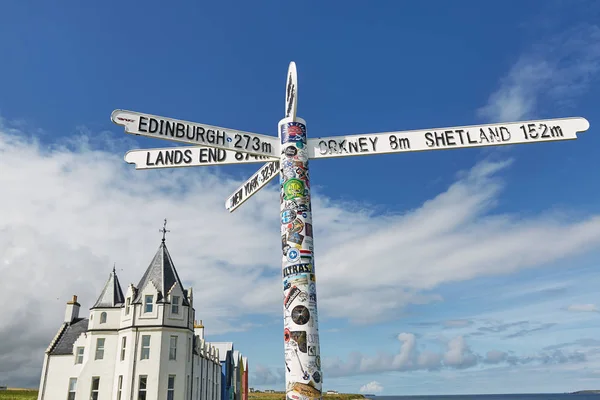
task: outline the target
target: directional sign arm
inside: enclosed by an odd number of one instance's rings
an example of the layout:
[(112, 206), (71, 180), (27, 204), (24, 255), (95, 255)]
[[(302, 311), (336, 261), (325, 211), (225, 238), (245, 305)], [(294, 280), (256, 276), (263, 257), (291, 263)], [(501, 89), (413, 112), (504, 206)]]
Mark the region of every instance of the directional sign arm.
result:
[(124, 110), (114, 110), (110, 119), (116, 124), (124, 126), (126, 133), (196, 145), (243, 152), (251, 154), (272, 157), (278, 157), (280, 152), (280, 144), (277, 137), (247, 132), (198, 123)]
[(185, 147), (174, 147), (132, 150), (126, 153), (124, 158), (127, 163), (136, 165), (136, 169), (148, 169), (171, 168), (199, 166), (226, 165), (235, 164), (258, 163), (277, 159), (278, 158), (253, 155), (246, 153), (209, 147), (187, 146)]
[(232, 212), (236, 209), (279, 174), (280, 162), (278, 160), (267, 163), (262, 167), (236, 190), (226, 201), (225, 205), (228, 211)]
[(564, 118), (481, 125), (380, 133), (307, 139), (308, 158), (322, 158), (422, 151), (474, 147), (506, 145), (512, 144), (570, 140), (577, 139), (577, 132), (583, 132), (589, 129), (589, 123), (585, 118), (576, 117), (572, 118)]

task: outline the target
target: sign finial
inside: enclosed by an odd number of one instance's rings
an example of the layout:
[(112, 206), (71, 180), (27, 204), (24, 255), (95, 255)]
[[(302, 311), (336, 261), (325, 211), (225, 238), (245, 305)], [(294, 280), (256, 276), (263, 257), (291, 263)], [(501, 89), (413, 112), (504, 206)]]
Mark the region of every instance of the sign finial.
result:
[(294, 120), (296, 118), (297, 106), (297, 72), (295, 63), (292, 61), (289, 65), (287, 77), (286, 91), (285, 110), (285, 116), (286, 118), (290, 117)]
[(170, 232), (170, 230), (166, 230), (167, 219), (164, 219), (163, 229), (159, 229), (159, 232), (163, 233), (162, 241), (164, 244), (165, 240), (166, 234), (168, 232)]

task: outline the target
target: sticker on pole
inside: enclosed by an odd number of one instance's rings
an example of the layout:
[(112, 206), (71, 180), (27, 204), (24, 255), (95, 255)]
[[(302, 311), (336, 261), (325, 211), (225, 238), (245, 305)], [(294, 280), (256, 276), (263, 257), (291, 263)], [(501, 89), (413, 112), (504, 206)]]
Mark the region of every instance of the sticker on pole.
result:
[(279, 169), (279, 160), (268, 162), (262, 167), (236, 190), (225, 202), (225, 206), (228, 211), (232, 212), (236, 209), (253, 195), (270, 182), (274, 177), (278, 175)]
[(575, 117), (505, 123), (442, 128), (343, 136), (307, 139), (307, 144), (309, 159), (322, 158), (422, 151), (530, 143), (571, 140), (577, 139), (577, 132), (584, 132), (589, 129), (589, 123), (585, 118)]
[(136, 169), (176, 168), (181, 167), (204, 166), (236, 164), (253, 163), (259, 163), (277, 159), (269, 157), (253, 155), (245, 153), (208, 147), (192, 147), (173, 147), (138, 150), (132, 150), (126, 153), (124, 158), (127, 163), (136, 165)]
[(258, 134), (175, 119), (136, 112), (123, 110), (115, 110), (111, 115), (111, 120), (116, 124), (124, 126), (126, 133), (190, 144), (236, 151), (262, 156), (279, 157), (280, 153), (280, 145), (277, 137)]

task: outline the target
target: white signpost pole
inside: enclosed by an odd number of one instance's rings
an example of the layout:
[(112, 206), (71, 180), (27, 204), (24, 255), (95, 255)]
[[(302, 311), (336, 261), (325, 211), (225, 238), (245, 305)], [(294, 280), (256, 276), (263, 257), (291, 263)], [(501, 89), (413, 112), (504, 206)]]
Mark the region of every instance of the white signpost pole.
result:
[(308, 161), (306, 124), (303, 119), (296, 117), (297, 97), (297, 77), (295, 63), (289, 65), (286, 95), (286, 117), (278, 123), (278, 132), (281, 144), (280, 173), (280, 197), (282, 252), (283, 301), (284, 323), (284, 340), (286, 375), (286, 400), (307, 399), (318, 399), (322, 397), (322, 379), (319, 339), (313, 235)]

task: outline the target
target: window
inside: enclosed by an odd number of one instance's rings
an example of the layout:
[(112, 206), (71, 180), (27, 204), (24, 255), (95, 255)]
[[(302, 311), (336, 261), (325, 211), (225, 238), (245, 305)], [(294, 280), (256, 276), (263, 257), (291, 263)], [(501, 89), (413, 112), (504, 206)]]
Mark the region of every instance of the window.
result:
[(103, 359), (104, 351), (105, 339), (103, 338), (98, 338), (97, 340), (95, 358), (97, 360), (101, 360)]
[(172, 314), (178, 314), (179, 312), (179, 303), (180, 297), (178, 296), (173, 296), (172, 299), (171, 310)]
[(100, 377), (92, 377), (91, 388), (90, 400), (98, 400), (99, 390), (99, 385)]
[(168, 400), (173, 400), (175, 399), (174, 395), (175, 387), (175, 375), (169, 375), (168, 380), (167, 399)]
[(107, 313), (106, 312), (102, 312), (100, 318), (100, 324), (106, 323), (107, 315)]
[(191, 362), (191, 359), (193, 351), (191, 344), (191, 338), (188, 338), (188, 348), (187, 346), (188, 353), (187, 351), (188, 357), (188, 362)]
[(69, 380), (68, 395), (67, 400), (75, 400), (76, 388), (77, 378), (70, 378)]
[(146, 400), (147, 382), (147, 376), (145, 375), (140, 375), (139, 380), (138, 399), (139, 400)]
[(122, 342), (121, 351), (120, 359), (122, 362), (125, 358), (126, 350), (126, 339), (127, 339), (124, 335), (122, 338)]
[(118, 385), (117, 400), (121, 400), (122, 396), (122, 386), (123, 376), (121, 375), (119, 375), (118, 380)]
[(196, 398), (198, 399), (200, 395), (199, 378), (200, 377), (196, 377), (196, 394), (197, 394)]
[(76, 352), (76, 359), (75, 364), (82, 364), (83, 362), (84, 351), (84, 347), (77, 347)]
[(142, 344), (141, 353), (140, 360), (149, 359), (150, 347), (150, 335), (143, 335), (142, 338)]
[(153, 309), (153, 296), (151, 295), (146, 295), (145, 298), (145, 308), (144, 312), (147, 313), (151, 313)]
[(130, 309), (130, 300), (129, 296), (126, 300), (126, 304), (125, 313), (127, 315), (129, 315)]
[(171, 336), (170, 339), (169, 359), (170, 360), (176, 360), (177, 346), (177, 341), (178, 337), (176, 336)]
[(185, 398), (187, 399), (189, 395), (190, 391), (190, 377), (188, 374), (186, 377), (186, 393)]

